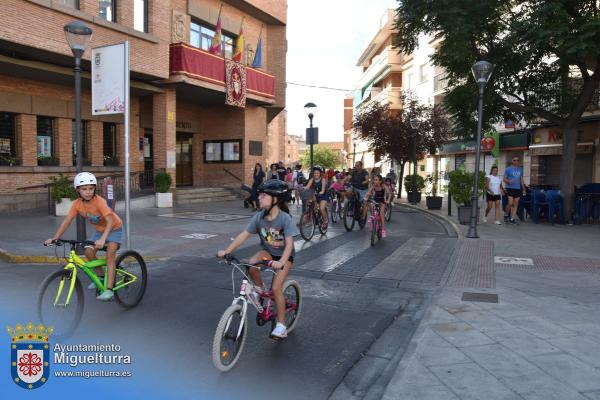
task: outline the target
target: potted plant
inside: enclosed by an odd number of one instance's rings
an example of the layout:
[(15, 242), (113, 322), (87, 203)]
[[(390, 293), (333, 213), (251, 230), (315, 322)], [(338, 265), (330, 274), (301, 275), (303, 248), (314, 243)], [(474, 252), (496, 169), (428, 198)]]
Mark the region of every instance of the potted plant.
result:
[[(407, 175), (404, 179), (404, 187), (407, 193), (408, 201), (411, 203), (420, 203), (421, 199), (421, 193), (425, 186), (425, 181), (423, 177), (417, 174), (418, 175)], [(413, 179), (417, 180), (415, 186), (416, 190), (417, 191), (413, 192)]]
[(8, 155), (3, 155), (5, 156), (0, 155), (0, 166), (14, 166), (19, 165), (19, 160), (15, 157)]
[(156, 200), (155, 203), (157, 208), (167, 208), (173, 206), (173, 199), (172, 194), (169, 190), (172, 183), (172, 179), (170, 174), (164, 172), (160, 172), (155, 175), (154, 180), (155, 188), (156, 192), (155, 196)]
[(60, 216), (66, 216), (70, 210), (73, 200), (77, 199), (78, 195), (73, 185), (73, 181), (61, 173), (59, 173), (58, 177), (49, 177), (51, 188), (51, 195), (55, 203), (55, 215)]
[(119, 161), (117, 156), (115, 155), (104, 155), (103, 159), (104, 161), (104, 166), (117, 166), (119, 165)]
[[(469, 224), (471, 212), (472, 199), (473, 173), (468, 172), (463, 168), (449, 172), (449, 189), (452, 197), (458, 205), (458, 215), (459, 223), (465, 225)], [(485, 184), (485, 174), (480, 171), (478, 186), (478, 196), (482, 195)], [(477, 212), (477, 218), (479, 214), (479, 209)]]
[(439, 210), (442, 206), (442, 202), (443, 198), (441, 196), (437, 196), (437, 187), (439, 180), (439, 176), (438, 172), (433, 172), (435, 173), (430, 174), (426, 177), (427, 189), (426, 204), (428, 209), (433, 210)]
[(57, 157), (51, 156), (37, 156), (38, 166), (57, 166), (59, 165), (59, 161)]

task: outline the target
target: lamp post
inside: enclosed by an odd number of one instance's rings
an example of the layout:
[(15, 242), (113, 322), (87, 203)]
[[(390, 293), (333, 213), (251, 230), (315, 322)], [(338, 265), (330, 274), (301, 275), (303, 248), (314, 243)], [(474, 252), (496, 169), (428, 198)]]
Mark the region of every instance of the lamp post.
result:
[[(76, 173), (82, 172), (83, 166), (83, 161), (82, 157), (83, 149), (83, 143), (81, 128), (81, 59), (91, 38), (92, 33), (92, 29), (88, 27), (81, 21), (74, 21), (64, 26), (65, 38), (70, 47), (75, 58), (74, 74), (75, 80), (75, 121), (76, 153)], [(85, 221), (82, 216), (77, 215), (77, 240), (82, 241), (86, 239), (86, 234)]]
[(478, 87), (478, 121), (476, 139), (476, 157), (472, 193), (472, 205), (469, 229), (466, 237), (471, 238), (478, 238), (477, 230), (478, 208), (478, 194), (479, 172), (480, 161), (481, 139), (482, 127), (483, 99), (484, 89), (492, 74), (494, 65), (486, 61), (478, 61), (471, 68), (472, 72)]
[(310, 122), (309, 134), (307, 134), (307, 139), (311, 138), (310, 139), (310, 172), (312, 172), (313, 164), (314, 166), (314, 161), (313, 157), (314, 155), (313, 151), (313, 147), (315, 140), (315, 134), (313, 126), (313, 119), (317, 108), (316, 104), (310, 102), (305, 104), (304, 108), (306, 113), (309, 118)]
[(417, 172), (416, 167), (416, 141), (417, 131), (419, 128), (421, 123), (419, 119), (414, 117), (409, 120), (411, 128), (412, 128), (413, 132), (411, 145), (412, 149), (413, 171), (413, 175), (411, 181), (412, 186), (411, 190), (413, 194), (411, 199), (410, 197), (409, 200), (412, 204), (416, 204), (417, 202), (416, 194), (417, 190), (416, 183), (416, 176)]

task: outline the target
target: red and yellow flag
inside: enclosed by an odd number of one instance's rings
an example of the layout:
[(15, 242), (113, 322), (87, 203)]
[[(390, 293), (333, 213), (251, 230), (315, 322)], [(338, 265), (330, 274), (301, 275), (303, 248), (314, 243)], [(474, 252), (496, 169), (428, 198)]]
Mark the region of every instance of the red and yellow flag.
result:
[(221, 55), (222, 53), (222, 44), (221, 25), (222, 27), (221, 20), (221, 16), (222, 4), (219, 12), (214, 37), (213, 37), (209, 51), (210, 52), (214, 54)]
[(240, 31), (237, 40), (236, 38), (235, 52), (232, 58), (232, 60), (237, 62), (241, 62), (243, 57), (245, 42), (244, 44), (243, 24), (244, 20), (242, 18), (242, 22), (240, 27)]

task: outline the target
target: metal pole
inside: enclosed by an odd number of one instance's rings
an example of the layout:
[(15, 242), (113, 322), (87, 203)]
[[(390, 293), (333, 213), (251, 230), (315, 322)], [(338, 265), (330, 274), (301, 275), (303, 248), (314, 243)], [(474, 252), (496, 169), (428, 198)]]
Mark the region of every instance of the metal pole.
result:
[(313, 155), (314, 157), (313, 150), (314, 137), (313, 126), (313, 120), (312, 113), (309, 117), (310, 121), (310, 173), (312, 173), (314, 162)]
[[(75, 79), (75, 126), (76, 148), (76, 173), (82, 172), (83, 166), (83, 135), (81, 129), (81, 56), (76, 54), (75, 59), (74, 75)], [(77, 215), (77, 241), (84, 241), (86, 238), (86, 224), (85, 220), (81, 215)], [(83, 255), (83, 247), (78, 248), (78, 253)]]
[(417, 190), (416, 187), (416, 172), (417, 174), (416, 165), (416, 130), (413, 129), (413, 136), (411, 145), (412, 149), (413, 167), (413, 175), (411, 181), (411, 186), (412, 186), (411, 190), (413, 194), (412, 193), (412, 198), (410, 202), (413, 204), (416, 204), (416, 194), (415, 194)]
[(354, 168), (356, 161), (356, 143), (353, 143), (353, 160), (351, 168)]
[(129, 149), (130, 112), (130, 92), (129, 59), (129, 41), (125, 41), (124, 52), (125, 50), (125, 91), (124, 134), (125, 176), (125, 223), (126, 245), (127, 250), (131, 248), (130, 231), (130, 169), (129, 160), (130, 156)]
[(478, 238), (477, 230), (478, 206), (478, 197), (479, 169), (480, 163), (481, 141), (482, 125), (483, 103), (484, 84), (479, 84), (478, 109), (478, 122), (476, 140), (476, 157), (472, 193), (472, 203), (470, 223), (469, 230), (466, 237), (471, 238)]

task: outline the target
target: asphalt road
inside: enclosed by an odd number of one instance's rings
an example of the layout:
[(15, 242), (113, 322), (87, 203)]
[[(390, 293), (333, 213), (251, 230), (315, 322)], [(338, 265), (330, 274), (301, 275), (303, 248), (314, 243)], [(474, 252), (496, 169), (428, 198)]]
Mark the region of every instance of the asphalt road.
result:
[[(388, 238), (370, 247), (368, 229), (346, 233), (340, 223), (331, 227), (328, 237), (316, 238), (308, 245), (298, 236), (296, 244), (298, 252), (292, 275), (302, 285), (304, 308), (296, 329), (285, 341), (273, 342), (268, 337), (270, 325), (259, 327), (250, 319), (248, 339), (239, 363), (229, 373), (219, 373), (211, 364), (212, 338), (219, 318), (232, 300), (230, 268), (217, 263), (207, 250), (199, 254), (183, 254), (166, 261), (150, 262), (148, 288), (142, 303), (133, 310), (124, 310), (114, 303), (107, 304), (96, 301), (91, 290), (86, 290), (84, 317), (74, 336), (62, 343), (115, 343), (132, 356), (133, 379), (148, 392), (147, 399), (162, 392), (192, 394), (196, 397), (229, 398), (242, 395), (246, 398), (274, 398), (297, 399), (327, 399), (361, 357), (410, 302), (420, 295), (419, 286), (435, 285), (444, 273), (455, 241), (439, 223), (420, 213), (396, 210), (387, 228)], [(5, 304), (18, 305), (19, 314), (35, 319), (34, 305), (39, 284), (56, 266), (0, 264), (0, 289)], [(240, 251), (240, 255), (248, 255), (256, 249), (255, 244)]]

